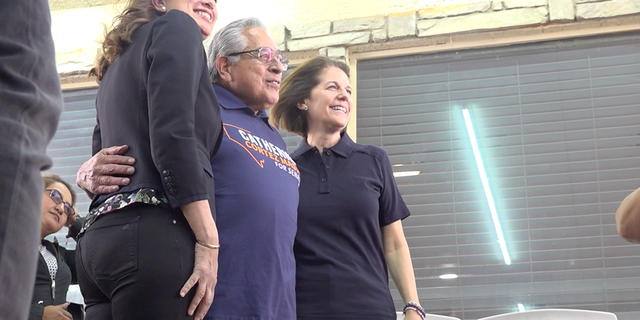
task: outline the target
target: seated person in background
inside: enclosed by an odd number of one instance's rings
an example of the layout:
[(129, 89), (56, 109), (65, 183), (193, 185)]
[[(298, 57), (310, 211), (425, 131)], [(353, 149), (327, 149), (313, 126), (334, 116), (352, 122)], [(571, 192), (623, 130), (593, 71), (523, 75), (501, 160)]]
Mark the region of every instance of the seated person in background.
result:
[(56, 175), (52, 174), (43, 175), (44, 185), (41, 214), (41, 236), (42, 240), (40, 245), (35, 284), (29, 316), (29, 320), (72, 319), (72, 315), (66, 309), (69, 304), (66, 300), (66, 294), (71, 283), (77, 283), (75, 268), (75, 251), (66, 249), (43, 238), (47, 236), (59, 232), (64, 225), (70, 228), (70, 236), (75, 236), (80, 228), (81, 222), (78, 218), (74, 207), (76, 199), (76, 195), (69, 184)]
[(628, 241), (636, 243), (640, 243), (640, 187), (626, 197), (621, 203), (616, 212), (616, 223), (618, 232), (621, 237)]

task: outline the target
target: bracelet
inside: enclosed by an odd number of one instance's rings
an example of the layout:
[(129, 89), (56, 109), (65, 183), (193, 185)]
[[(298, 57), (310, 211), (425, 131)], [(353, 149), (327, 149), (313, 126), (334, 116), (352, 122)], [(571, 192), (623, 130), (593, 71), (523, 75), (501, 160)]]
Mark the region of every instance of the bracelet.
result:
[(403, 310), (403, 314), (407, 315), (406, 314), (407, 309), (408, 310), (412, 310), (416, 311), (423, 320), (426, 318), (426, 312), (419, 304), (415, 302), (410, 301), (404, 306)]
[(196, 240), (196, 244), (197, 244), (210, 249), (219, 249), (220, 247), (220, 245), (217, 245), (209, 244), (199, 240)]

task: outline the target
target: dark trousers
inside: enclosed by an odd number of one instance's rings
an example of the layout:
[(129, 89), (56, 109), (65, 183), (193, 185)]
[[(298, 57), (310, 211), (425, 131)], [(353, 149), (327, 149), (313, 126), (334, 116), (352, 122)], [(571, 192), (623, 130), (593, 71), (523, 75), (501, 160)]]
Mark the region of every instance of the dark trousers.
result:
[(187, 315), (187, 308), (193, 297), (194, 289), (183, 299), (178, 293), (192, 272), (194, 264), (194, 252), (195, 238), (184, 216), (179, 212), (151, 205), (134, 204), (117, 211), (100, 216), (87, 230), (78, 242), (76, 251), (78, 280), (86, 305), (87, 319), (95, 320), (136, 319), (173, 320), (194, 318)]
[(51, 161), (45, 154), (46, 147), (55, 133), (62, 107), (59, 77), (55, 65), (55, 53), (50, 29), (51, 21), (47, 0), (0, 0), (0, 209), (0, 290), (2, 294), (0, 301), (0, 320), (27, 320), (34, 284), (40, 234), (41, 206), (43, 187), (40, 171), (51, 167)]

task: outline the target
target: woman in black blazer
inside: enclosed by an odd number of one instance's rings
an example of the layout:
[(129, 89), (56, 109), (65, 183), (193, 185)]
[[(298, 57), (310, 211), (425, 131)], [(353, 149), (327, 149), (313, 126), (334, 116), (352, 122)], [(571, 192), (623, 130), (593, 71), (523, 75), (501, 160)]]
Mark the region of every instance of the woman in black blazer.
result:
[(79, 228), (72, 228), (73, 225), (79, 223), (74, 207), (76, 199), (76, 195), (70, 185), (55, 174), (48, 174), (43, 177), (45, 189), (43, 194), (41, 216), (41, 237), (42, 241), (39, 247), (40, 252), (37, 267), (35, 283), (29, 317), (30, 320), (72, 319), (66, 298), (67, 291), (71, 283), (76, 283), (75, 251), (59, 246), (57, 242), (53, 242), (43, 239), (47, 236), (59, 232), (63, 226), (70, 227), (70, 236), (74, 236), (73, 229), (77, 232)]
[(124, 12), (116, 18), (114, 26), (103, 41), (103, 51), (92, 73), (97, 76), (100, 86), (96, 97), (97, 123), (93, 136), (93, 152), (110, 145), (129, 145), (128, 154), (137, 160), (130, 184), (111, 194), (94, 196), (85, 225), (79, 236), (77, 249), (79, 282), (86, 306), (87, 318), (94, 320), (129, 319), (193, 319), (202, 319), (212, 302), (216, 280), (219, 242), (215, 222), (214, 185), (210, 162), (220, 142), (222, 125), (219, 113), (219, 107), (208, 73), (202, 41), (211, 33), (217, 16), (215, 0), (130, 0)]

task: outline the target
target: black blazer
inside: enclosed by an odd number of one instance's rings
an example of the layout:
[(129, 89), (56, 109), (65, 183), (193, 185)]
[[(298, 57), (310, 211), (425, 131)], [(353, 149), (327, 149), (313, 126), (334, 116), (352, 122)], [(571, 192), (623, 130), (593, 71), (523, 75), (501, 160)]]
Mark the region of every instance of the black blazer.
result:
[[(218, 102), (207, 69), (206, 59), (199, 28), (193, 18), (181, 11), (173, 10), (147, 23), (134, 33), (133, 40), (108, 68), (100, 84), (96, 99), (97, 123), (93, 136), (93, 154), (105, 147), (126, 144), (129, 148), (127, 155), (135, 158), (135, 174), (131, 176), (131, 183), (117, 192), (133, 191), (143, 187), (148, 187), (164, 193), (174, 208), (193, 201), (208, 199), (215, 218), (214, 185), (210, 162), (220, 142), (222, 126)], [(111, 195), (95, 196), (91, 207), (98, 205)]]
[(56, 283), (55, 288), (55, 298), (54, 300), (52, 282), (48, 267), (42, 255), (38, 253), (39, 258), (37, 267), (35, 284), (29, 316), (29, 320), (41, 320), (45, 306), (62, 304), (66, 302), (66, 295), (70, 284), (77, 283), (75, 267), (75, 250), (68, 250), (56, 244), (43, 240), (42, 243), (57, 259), (58, 268), (55, 279)]

